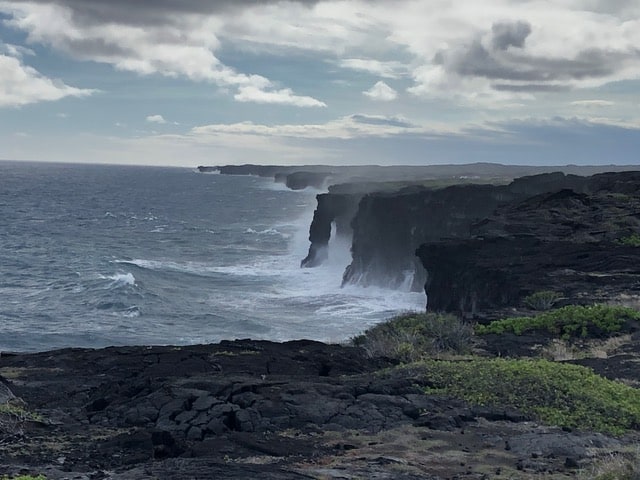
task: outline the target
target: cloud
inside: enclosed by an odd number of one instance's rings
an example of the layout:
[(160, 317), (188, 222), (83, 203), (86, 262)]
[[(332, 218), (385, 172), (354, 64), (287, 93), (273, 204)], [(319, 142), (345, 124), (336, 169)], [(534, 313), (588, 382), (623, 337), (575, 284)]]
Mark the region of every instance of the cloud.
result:
[[(11, 16), (3, 23), (27, 33), (29, 42), (48, 45), (77, 59), (109, 64), (120, 70), (130, 71), (143, 75), (157, 74), (169, 77), (185, 77), (196, 82), (209, 82), (224, 88), (233, 87), (239, 89), (235, 97), (240, 101), (255, 101), (266, 103), (302, 106), (320, 106), (324, 103), (310, 97), (295, 95), (290, 89), (278, 89), (275, 84), (263, 76), (239, 72), (221, 62), (215, 54), (222, 44), (217, 33), (221, 29), (225, 19), (212, 14), (263, 3), (247, 0), (240, 2), (205, 2), (164, 0), (152, 2), (106, 2), (90, 0), (42, 0), (38, 2), (14, 2), (0, 1), (0, 11)], [(307, 1), (297, 3), (310, 4), (315, 3)]]
[(592, 99), (594, 100), (583, 100), (575, 101), (571, 102), (571, 105), (580, 107), (591, 108), (600, 108), (614, 106), (615, 102), (604, 100)]
[[(285, 85), (248, 70), (240, 56), (248, 51), (277, 62), (292, 52), (309, 62), (316, 60), (387, 79), (409, 78), (413, 83), (407, 91), (421, 98), (444, 100), (457, 106), (465, 102), (489, 105), (531, 101), (538, 97), (571, 90), (596, 88), (620, 80), (640, 80), (640, 3), (635, 0), (494, 0), (486, 3), (475, 0), (399, 0), (395, 2), (376, 0), (261, 1), (257, 0), (153, 0), (146, 2), (87, 0), (0, 1), (0, 10), (11, 17), (3, 23), (27, 33), (30, 43), (48, 45), (77, 59), (106, 63), (116, 68), (144, 75), (160, 75), (212, 83), (239, 101), (310, 107), (326, 104), (321, 100), (290, 89)], [(234, 63), (220, 61), (227, 46), (234, 51)], [(308, 71), (294, 71), (291, 76), (308, 77)]]
[(508, 47), (512, 46), (516, 48), (523, 48), (526, 38), (531, 34), (531, 26), (528, 22), (520, 21), (513, 23), (496, 23), (492, 25), (492, 44), (495, 49), (500, 50), (507, 50)]
[(349, 117), (352, 121), (363, 124), (374, 125), (383, 125), (408, 129), (418, 128), (419, 126), (401, 117), (395, 116), (366, 115), (360, 114), (354, 114)]
[(86, 97), (95, 92), (94, 90), (82, 89), (69, 86), (59, 81), (53, 80), (42, 75), (35, 69), (22, 63), (20, 58), (0, 54), (0, 107), (18, 107), (44, 101), (55, 101), (67, 97)]
[[(425, 2), (409, 3), (403, 11), (389, 16), (394, 39), (404, 44), (414, 56), (412, 71), (414, 84), (409, 91), (420, 97), (475, 100), (483, 99), (512, 102), (514, 98), (532, 100), (537, 94), (598, 87), (616, 81), (640, 78), (640, 17), (633, 17), (630, 12), (640, 13), (640, 4), (629, 2), (616, 8), (603, 2), (577, 0), (569, 2), (496, 0), (482, 5), (469, 1), (458, 2), (454, 5), (436, 1), (430, 11)], [(411, 21), (411, 17), (424, 19), (423, 25)]]
[[(243, 122), (231, 124), (215, 124), (196, 127), (191, 130), (190, 135), (205, 137), (215, 137), (219, 135), (258, 136), (290, 138), (295, 139), (348, 139), (374, 137), (383, 137), (401, 134), (414, 134), (424, 132), (424, 127), (413, 124), (401, 118), (357, 114), (343, 117), (321, 124), (288, 124), (272, 125), (256, 124), (252, 122)], [(435, 127), (430, 127), (430, 131), (436, 131)]]
[(301, 96), (295, 95), (291, 89), (270, 90), (265, 90), (261, 88), (253, 86), (240, 86), (237, 94), (234, 95), (234, 99), (241, 102), (252, 102), (266, 104), (276, 104), (289, 105), (299, 107), (327, 107), (325, 103), (308, 96)]
[(25, 56), (34, 56), (35, 52), (32, 50), (22, 46), (18, 45), (9, 44), (3, 43), (0, 39), (0, 54), (5, 54), (9, 56), (22, 59)]
[[(247, 8), (266, 3), (274, 3), (280, 0), (216, 0), (212, 1), (192, 0), (147, 0), (143, 2), (124, 0), (12, 0), (13, 3), (53, 5), (69, 9), (80, 21), (91, 24), (116, 22), (121, 23), (133, 23), (143, 25), (151, 25), (165, 22), (167, 16), (184, 15), (207, 15)], [(292, 0), (296, 3), (312, 6), (319, 0)]]
[(146, 122), (151, 123), (162, 124), (166, 124), (167, 122), (162, 115), (156, 114), (154, 115), (150, 115), (146, 117)]
[(378, 81), (375, 85), (368, 90), (362, 93), (366, 96), (374, 100), (379, 101), (394, 101), (397, 97), (397, 91), (392, 88), (382, 81)]
[(417, 124), (397, 116), (352, 115), (334, 119), (325, 123), (298, 125), (289, 124), (265, 125), (250, 122), (210, 125), (195, 128), (186, 134), (154, 135), (142, 133), (133, 137), (121, 138), (80, 133), (70, 136), (42, 136), (29, 132), (32, 136), (27, 138), (6, 132), (0, 134), (0, 157), (21, 160), (44, 158), (51, 161), (84, 162), (90, 157), (94, 162), (110, 163), (194, 166), (211, 163), (213, 157), (216, 164), (255, 162), (258, 157), (261, 163), (299, 165), (303, 163), (344, 164), (426, 164), (489, 162), (528, 165), (607, 164), (637, 164), (637, 153), (640, 140), (640, 122), (618, 122), (608, 119), (563, 117), (507, 119), (495, 122), (469, 123), (454, 129), (426, 123)]
[(385, 78), (397, 79), (407, 74), (407, 66), (395, 61), (380, 61), (372, 59), (346, 58), (339, 61), (338, 65), (343, 68), (366, 72)]

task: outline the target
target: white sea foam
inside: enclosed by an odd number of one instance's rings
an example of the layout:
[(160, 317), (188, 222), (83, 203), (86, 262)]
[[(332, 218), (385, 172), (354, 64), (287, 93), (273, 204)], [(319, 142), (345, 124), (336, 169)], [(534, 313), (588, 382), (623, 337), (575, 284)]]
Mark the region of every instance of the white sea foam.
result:
[(244, 232), (245, 234), (258, 235), (265, 235), (270, 236), (268, 235), (279, 236), (285, 238), (289, 238), (291, 235), (281, 232), (275, 228), (268, 228), (261, 230), (256, 230), (252, 228), (247, 228)]
[(135, 286), (136, 280), (133, 274), (128, 272), (126, 273), (117, 273), (112, 275), (106, 276), (102, 276), (102, 278), (108, 279), (112, 281), (110, 287)]
[(137, 306), (132, 306), (120, 314), (124, 317), (129, 318), (135, 318), (140, 317), (141, 313)]
[(256, 277), (263, 276), (278, 276), (283, 272), (275, 270), (269, 266), (274, 264), (267, 262), (263, 262), (256, 264), (239, 264), (222, 266), (204, 262), (186, 262), (164, 261), (140, 259), (134, 259), (132, 260), (118, 260), (113, 263), (134, 265), (141, 268), (156, 271), (167, 271), (198, 275), (216, 274), (214, 273), (231, 275)]

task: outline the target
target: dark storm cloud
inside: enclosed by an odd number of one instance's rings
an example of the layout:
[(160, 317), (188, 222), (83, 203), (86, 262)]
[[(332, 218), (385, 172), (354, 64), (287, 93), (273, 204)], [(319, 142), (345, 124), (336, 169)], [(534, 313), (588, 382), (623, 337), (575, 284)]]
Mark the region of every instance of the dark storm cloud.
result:
[(591, 49), (581, 52), (572, 59), (547, 58), (538, 56), (530, 56), (523, 54), (500, 53), (486, 49), (480, 41), (475, 41), (465, 50), (455, 56), (449, 65), (459, 74), (465, 76), (478, 76), (490, 79), (535, 82), (591, 78), (605, 76), (615, 72), (622, 59), (623, 55), (597, 49)]
[(531, 25), (526, 22), (518, 22), (514, 23), (497, 23), (492, 26), (493, 37), (492, 42), (494, 49), (505, 50), (510, 46), (519, 48), (523, 48), (526, 39), (531, 32)]
[(618, 71), (627, 59), (640, 58), (639, 51), (617, 52), (594, 48), (586, 49), (569, 58), (556, 58), (528, 55), (525, 49), (525, 41), (531, 32), (530, 24), (523, 22), (509, 24), (501, 23), (493, 25), (490, 46), (486, 46), (480, 39), (476, 39), (466, 46), (450, 51), (443, 51), (435, 56), (433, 62), (444, 66), (447, 70), (466, 77), (481, 77), (496, 81), (494, 88), (498, 90), (519, 91), (558, 91), (566, 88), (563, 84), (567, 82), (609, 76)]
[[(86, 24), (107, 23), (111, 22), (127, 24), (136, 24), (149, 25), (166, 23), (171, 20), (171, 15), (192, 14), (210, 14), (234, 10), (241, 10), (248, 7), (278, 3), (282, 0), (14, 0), (15, 3), (28, 3), (53, 4), (63, 6), (71, 9), (76, 19)], [(313, 6), (320, 0), (288, 0), (294, 3)]]

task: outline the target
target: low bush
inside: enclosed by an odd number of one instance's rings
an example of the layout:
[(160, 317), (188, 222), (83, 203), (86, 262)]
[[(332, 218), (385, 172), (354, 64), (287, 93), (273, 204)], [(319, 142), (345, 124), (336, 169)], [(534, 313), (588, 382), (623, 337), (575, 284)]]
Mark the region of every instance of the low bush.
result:
[(630, 320), (640, 320), (640, 312), (627, 307), (604, 305), (582, 306), (571, 305), (554, 310), (542, 313), (532, 317), (511, 317), (495, 321), (485, 325), (476, 325), (475, 333), (482, 335), (491, 333), (500, 334), (508, 332), (520, 335), (528, 331), (546, 331), (565, 339), (576, 337), (594, 337), (598, 338), (622, 331), (626, 323)]
[(619, 243), (626, 246), (636, 247), (640, 247), (640, 235), (635, 233), (628, 236), (620, 238), (617, 243)]
[(585, 367), (542, 360), (478, 359), (468, 361), (446, 361), (428, 360), (423, 363), (426, 371), (425, 377), (429, 386), (425, 391), (430, 394), (442, 394), (462, 399), (476, 405), (515, 409), (532, 416), (548, 424), (616, 434), (640, 427), (640, 390), (604, 378)]
[(545, 311), (551, 309), (556, 302), (561, 298), (560, 294), (552, 291), (540, 291), (532, 294), (524, 298), (524, 302), (527, 307), (534, 310)]
[(393, 358), (403, 362), (409, 362), (442, 352), (464, 353), (469, 350), (473, 330), (471, 326), (457, 317), (449, 314), (419, 313), (414, 312), (401, 315), (370, 328), (360, 335), (352, 339), (352, 343), (365, 349), (370, 357), (384, 357)]

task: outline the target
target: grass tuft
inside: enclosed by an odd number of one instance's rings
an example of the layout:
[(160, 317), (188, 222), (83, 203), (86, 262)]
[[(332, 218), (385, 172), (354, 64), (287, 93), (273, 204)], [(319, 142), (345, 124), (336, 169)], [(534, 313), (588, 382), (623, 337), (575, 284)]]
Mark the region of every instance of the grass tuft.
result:
[(579, 472), (578, 478), (582, 480), (640, 480), (640, 458), (638, 450), (627, 452), (614, 452), (598, 460), (588, 469)]
[(352, 339), (352, 343), (365, 349), (370, 357), (384, 357), (396, 359), (402, 362), (411, 362), (444, 352), (459, 353), (465, 353), (469, 350), (473, 331), (472, 326), (451, 314), (421, 313), (413, 312), (404, 314), (370, 328), (362, 334)]

